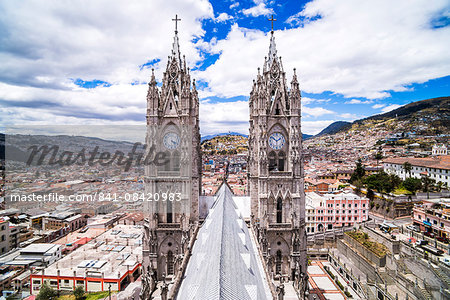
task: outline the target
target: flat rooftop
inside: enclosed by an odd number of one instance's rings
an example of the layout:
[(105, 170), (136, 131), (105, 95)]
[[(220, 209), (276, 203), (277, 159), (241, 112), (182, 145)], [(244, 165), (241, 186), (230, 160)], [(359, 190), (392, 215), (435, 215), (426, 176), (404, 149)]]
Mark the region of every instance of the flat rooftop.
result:
[(135, 268), (142, 260), (142, 248), (141, 244), (142, 236), (142, 227), (133, 225), (116, 225), (115, 227), (107, 231), (48, 267), (44, 271), (44, 275), (52, 275), (56, 276), (59, 270), (61, 276), (74, 277), (72, 276), (83, 277), (103, 277), (109, 279), (120, 279), (126, 272)]
[(53, 248), (55, 248), (59, 247), (59, 245), (51, 244), (39, 243), (35, 243), (37, 244), (31, 244), (28, 246), (20, 250), (21, 253), (32, 253), (41, 254), (45, 253), (49, 251)]

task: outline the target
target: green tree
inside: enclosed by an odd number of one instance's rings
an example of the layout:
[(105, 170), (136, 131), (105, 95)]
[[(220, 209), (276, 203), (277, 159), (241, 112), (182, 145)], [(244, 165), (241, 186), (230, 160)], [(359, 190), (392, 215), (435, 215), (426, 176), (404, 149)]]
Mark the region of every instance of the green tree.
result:
[(422, 188), (422, 183), (421, 179), (416, 178), (412, 177), (406, 178), (404, 182), (403, 180), (402, 186), (407, 190), (413, 194), (414, 194), (419, 190)]
[(389, 180), (392, 185), (394, 189), (400, 186), (402, 182), (401, 178), (398, 176), (394, 174), (390, 174), (389, 176)]
[(369, 188), (367, 191), (367, 198), (371, 201), (373, 201), (375, 197), (374, 191), (373, 190)]
[(364, 183), (367, 185), (368, 189), (376, 190), (379, 193), (390, 193), (399, 185), (401, 181), (398, 177), (399, 176), (393, 176), (386, 173), (382, 171), (376, 174), (371, 175), (365, 178)]
[(380, 160), (384, 158), (383, 157), (382, 153), (378, 151), (375, 155), (375, 158), (377, 162), (377, 168), (378, 170), (379, 162)]
[(85, 292), (84, 291), (83, 286), (79, 286), (81, 285), (77, 286), (75, 290), (73, 292), (74, 295), (76, 300), (81, 300), (85, 298), (84, 295)]
[(426, 175), (421, 178), (422, 184), (422, 190), (427, 193), (427, 199), (429, 199), (429, 193), (435, 182), (435, 180), (431, 178), (427, 175)]
[(357, 181), (357, 180), (361, 180), (365, 175), (365, 170), (363, 165), (361, 159), (358, 159), (357, 164), (356, 162), (356, 167), (350, 179), (350, 182), (353, 183)]
[(36, 298), (36, 300), (56, 300), (58, 296), (58, 295), (57, 291), (56, 291), (50, 287), (45, 283), (44, 283), (39, 292)]
[(409, 174), (409, 177), (411, 177), (411, 175), (412, 165), (408, 162), (404, 162), (403, 164), (403, 168), (405, 172), (405, 174)]
[(360, 194), (361, 192), (361, 190), (363, 186), (363, 182), (359, 179), (354, 182), (355, 188), (355, 190), (356, 194)]

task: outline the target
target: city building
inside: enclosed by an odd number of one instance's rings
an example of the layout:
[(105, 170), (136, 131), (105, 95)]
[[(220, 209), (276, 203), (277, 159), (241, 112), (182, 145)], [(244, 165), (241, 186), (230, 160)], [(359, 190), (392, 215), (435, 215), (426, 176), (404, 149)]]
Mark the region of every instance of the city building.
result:
[(448, 150), (446, 146), (443, 144), (439, 145), (435, 144), (432, 148), (432, 155), (435, 156), (446, 155), (448, 154)]
[[(72, 291), (78, 286), (82, 286), (86, 292), (90, 292), (107, 291), (110, 287), (112, 291), (118, 291), (122, 290), (130, 283), (139, 277), (142, 258), (142, 248), (141, 244), (142, 234), (142, 226), (118, 225), (86, 244), (82, 247), (72, 252), (57, 262), (30, 275), (31, 289), (31, 293), (36, 295), (44, 283), (55, 289), (63, 291)], [(62, 247), (59, 245), (52, 245), (56, 247)]]
[(8, 222), (5, 218), (1, 218), (0, 216), (0, 254), (2, 254), (8, 252), (10, 248), (10, 231), (9, 220)]
[[(444, 155), (440, 156), (436, 156), (423, 158), (406, 157), (390, 158), (383, 160), (383, 168), (386, 173), (395, 174), (404, 180), (409, 177), (421, 178), (427, 176), (437, 182), (441, 182), (449, 187), (450, 187), (450, 155)], [(406, 171), (403, 164), (408, 163), (412, 166), (410, 172)]]
[(450, 198), (444, 199), (440, 198), (438, 199), (431, 199), (423, 200), (423, 204), (416, 205), (413, 209), (413, 224), (419, 227), (421, 231), (431, 233), (438, 237), (446, 238), (450, 238)]
[(17, 267), (45, 267), (53, 263), (62, 257), (62, 246), (60, 245), (45, 243), (34, 243), (29, 245), (24, 248), (18, 249), (5, 259), (4, 265), (8, 266)]
[(321, 194), (314, 192), (306, 192), (306, 229), (307, 233), (317, 233), (344, 227), (353, 226), (354, 224), (363, 222), (368, 220), (369, 206), (369, 199), (360, 197), (353, 193), (325, 194)]
[(76, 230), (86, 225), (86, 218), (82, 215), (75, 212), (71, 210), (67, 211), (57, 212), (51, 214), (43, 219), (43, 230), (55, 230), (63, 228), (69, 228), (70, 232)]

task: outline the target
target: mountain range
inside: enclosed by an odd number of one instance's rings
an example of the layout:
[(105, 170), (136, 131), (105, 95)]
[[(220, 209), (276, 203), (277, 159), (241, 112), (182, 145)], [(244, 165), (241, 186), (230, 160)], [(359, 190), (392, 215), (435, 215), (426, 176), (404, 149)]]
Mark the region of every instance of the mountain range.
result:
[(366, 124), (373, 122), (381, 122), (394, 119), (398, 122), (406, 122), (406, 129), (413, 129), (417, 131), (415, 127), (421, 123), (425, 123), (428, 125), (426, 130), (423, 130), (422, 134), (435, 134), (450, 133), (450, 97), (442, 97), (423, 100), (410, 103), (388, 112), (375, 115), (352, 122), (338, 121), (331, 124), (314, 137), (317, 137), (327, 135), (331, 135), (348, 130), (355, 126)]

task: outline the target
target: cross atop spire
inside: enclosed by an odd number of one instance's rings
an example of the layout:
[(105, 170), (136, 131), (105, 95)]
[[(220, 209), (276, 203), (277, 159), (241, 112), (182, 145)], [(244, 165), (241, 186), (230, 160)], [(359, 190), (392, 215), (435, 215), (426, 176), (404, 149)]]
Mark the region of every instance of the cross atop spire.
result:
[(272, 35), (274, 31), (273, 28), (273, 22), (278, 20), (274, 19), (274, 18), (273, 14), (271, 17), (272, 18), (267, 20), (271, 21), (271, 31)]
[(178, 33), (177, 29), (177, 25), (178, 21), (180, 21), (182, 20), (178, 18), (176, 13), (175, 19), (173, 19), (171, 20), (175, 22), (175, 33)]

